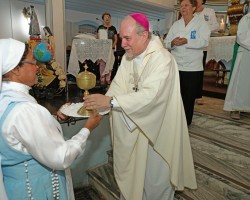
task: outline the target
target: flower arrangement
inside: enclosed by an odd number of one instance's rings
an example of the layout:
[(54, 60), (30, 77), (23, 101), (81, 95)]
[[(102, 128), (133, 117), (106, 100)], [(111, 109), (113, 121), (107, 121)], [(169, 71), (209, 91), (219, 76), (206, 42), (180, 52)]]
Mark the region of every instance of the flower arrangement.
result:
[(66, 74), (62, 67), (58, 62), (54, 61), (53, 61), (51, 65), (56, 74), (59, 81), (59, 88), (65, 88), (66, 84)]
[(48, 63), (37, 62), (38, 67), (39, 67), (37, 75), (38, 77), (38, 82), (34, 87), (41, 93), (43, 94), (38, 95), (44, 97), (43, 93), (47, 93), (48, 91), (51, 93), (53, 93), (53, 96), (58, 95), (65, 89), (66, 83), (66, 74), (63, 68), (59, 63), (54, 60), (52, 60)]

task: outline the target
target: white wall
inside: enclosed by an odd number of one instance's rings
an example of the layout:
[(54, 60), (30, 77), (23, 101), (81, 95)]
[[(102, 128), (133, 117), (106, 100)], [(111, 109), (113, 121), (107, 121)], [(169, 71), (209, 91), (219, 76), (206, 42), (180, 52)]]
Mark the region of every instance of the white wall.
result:
[[(81, 21), (92, 21), (92, 22), (97, 24), (97, 27), (102, 24), (102, 20), (101, 16), (102, 14), (99, 15), (81, 12), (77, 11), (69, 10), (66, 9), (65, 15), (66, 21), (66, 46), (69, 45), (71, 45), (73, 37), (78, 34), (78, 26)], [(112, 17), (111, 20), (112, 25), (116, 27), (116, 28), (119, 33), (119, 28), (121, 20), (122, 19), (117, 18), (112, 16), (112, 13), (110, 13)]]
[(176, 0), (136, 0), (134, 1), (138, 1), (150, 4), (164, 6), (162, 7), (174, 8), (172, 7), (176, 4)]
[[(103, 24), (102, 23), (101, 18), (101, 14), (99, 15), (94, 14), (86, 13), (70, 10), (66, 10), (65, 14), (66, 18), (66, 46), (71, 45), (73, 37), (78, 34), (78, 24), (82, 21), (86, 20), (93, 21), (93, 23), (97, 23), (99, 25)], [(173, 18), (173, 12), (168, 12), (170, 13), (166, 13), (166, 19), (157, 21), (158, 20), (152, 21), (150, 21), (150, 31), (159, 31), (159, 32), (161, 36), (168, 31), (168, 30), (172, 24)], [(112, 16), (112, 13), (110, 13), (112, 17), (111, 20), (112, 25), (115, 26), (119, 34), (120, 24), (123, 18), (119, 18), (115, 17)]]
[(167, 33), (170, 27), (172, 26), (174, 18), (175, 18), (175, 16), (174, 12), (168, 12), (170, 13), (166, 13), (166, 15), (165, 19), (162, 19), (158, 21), (150, 21), (150, 31), (152, 32), (156, 30), (160, 31), (159, 32), (161, 37), (166, 33)]
[(0, 38), (7, 38), (12, 37), (12, 28), (11, 21), (10, 5), (10, 1), (8, 0), (1, 0), (0, 5), (0, 20), (1, 18), (0, 25), (1, 29), (0, 30)]
[[(14, 0), (0, 0), (0, 14), (1, 20), (0, 24), (2, 28), (0, 30), (0, 38), (12, 37), (19, 40), (23, 41), (27, 41), (29, 36), (28, 32), (29, 28), (28, 24), (26, 20), (22, 14), (22, 8), (29, 6), (31, 4), (20, 1)], [(85, 20), (91, 20), (96, 23), (101, 24), (103, 23), (99, 20), (96, 20), (96, 18), (101, 19), (101, 14), (97, 15), (69, 10), (66, 10), (66, 44), (70, 45), (73, 37), (77, 34), (78, 30), (78, 22)], [(158, 30), (161, 35), (168, 31), (169, 27), (172, 25), (173, 19), (173, 13), (171, 12), (166, 14), (166, 19), (158, 21), (150, 21), (151, 26), (150, 27), (151, 31)], [(32, 4), (35, 8), (39, 21), (41, 27), (45, 26), (46, 22), (45, 17), (45, 5), (36, 4)], [(148, 3), (152, 3), (164, 6), (164, 7), (168, 6), (172, 6), (175, 2), (174, 0), (171, 1), (167, 0), (138, 0)], [(118, 18), (112, 17), (112, 23), (117, 29), (119, 33), (120, 23), (122, 19)], [(211, 7), (218, 11), (223, 11), (227, 10), (227, 6), (209, 6), (207, 7)], [(41, 28), (42, 37), (44, 34)]]
[(209, 5), (205, 5), (205, 7), (211, 8), (215, 10), (216, 11), (227, 11), (228, 7), (227, 5), (211, 5), (207, 4)]
[(15, 0), (1, 0), (0, 3), (0, 15), (1, 19), (0, 26), (1, 27), (0, 32), (0, 38), (10, 38), (10, 37), (24, 42), (28, 40), (29, 36), (29, 26), (28, 22), (22, 13), (23, 8), (32, 5), (34, 5), (41, 29), (41, 34), (44, 35), (42, 28), (45, 26), (45, 5), (35, 4), (31, 4)]
[(64, 0), (48, 0), (51, 1), (52, 13), (51, 18), (52, 16), (52, 30), (55, 37), (55, 55), (54, 55), (57, 62), (61, 64), (63, 66), (65, 66), (65, 72), (66, 70), (66, 37), (65, 30), (66, 32), (65, 17), (65, 4)]
[[(28, 35), (29, 28), (28, 24), (26, 20), (22, 14), (22, 8), (26, 7), (31, 5), (28, 3), (16, 0), (0, 0), (0, 15), (1, 19), (0, 23), (1, 27), (0, 32), (0, 38), (6, 38), (11, 37), (23, 41), (27, 41), (29, 34)], [(95, 19), (97, 18), (101, 19), (101, 14), (97, 15), (86, 13), (78, 12), (70, 10), (66, 10), (66, 44), (70, 45), (73, 37), (77, 34), (78, 28), (78, 22), (85, 20), (91, 20), (100, 25), (102, 22)], [(150, 27), (151, 31), (158, 30), (162, 34), (168, 31), (169, 27), (172, 25), (173, 21), (174, 14), (171, 12), (166, 14), (166, 20), (154, 21), (150, 22), (151, 26)], [(38, 18), (41, 27), (45, 26), (46, 22), (45, 17), (45, 5), (37, 4), (33, 4), (35, 8)], [(156, 4), (161, 5), (165, 7), (172, 7), (176, 2), (176, 0), (134, 0), (144, 2), (150, 4)], [(211, 7), (215, 9), (215, 11), (226, 11), (228, 6), (222, 5), (223, 6), (216, 5), (206, 5), (207, 7)], [(119, 33), (120, 23), (122, 19), (118, 18), (112, 17), (112, 23), (117, 29)], [(42, 37), (44, 34), (41, 28)]]
[[(69, 10), (66, 9), (65, 13), (66, 25), (66, 46), (70, 45), (72, 44), (72, 40), (74, 36), (78, 34), (78, 28), (79, 22), (84, 21), (82, 20), (87, 20), (92, 21), (98, 24), (101, 24), (101, 21), (96, 20), (96, 18), (102, 19), (101, 18), (99, 15), (97, 15), (86, 13), (81, 12), (77, 11)], [(113, 22), (113, 17), (112, 19), (112, 24)]]

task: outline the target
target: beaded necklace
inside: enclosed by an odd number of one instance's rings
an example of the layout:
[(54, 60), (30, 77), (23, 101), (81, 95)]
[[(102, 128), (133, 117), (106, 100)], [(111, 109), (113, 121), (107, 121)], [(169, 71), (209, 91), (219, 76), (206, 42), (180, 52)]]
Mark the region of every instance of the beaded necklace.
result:
[[(50, 172), (51, 178), (51, 180), (53, 192), (53, 196), (54, 200), (58, 200), (60, 199), (59, 186), (59, 179), (58, 175), (55, 170), (53, 170)], [(26, 161), (25, 160), (24, 164), (26, 176), (26, 185), (29, 199), (31, 200), (35, 200), (32, 193), (32, 190), (30, 182), (28, 167), (28, 162)]]

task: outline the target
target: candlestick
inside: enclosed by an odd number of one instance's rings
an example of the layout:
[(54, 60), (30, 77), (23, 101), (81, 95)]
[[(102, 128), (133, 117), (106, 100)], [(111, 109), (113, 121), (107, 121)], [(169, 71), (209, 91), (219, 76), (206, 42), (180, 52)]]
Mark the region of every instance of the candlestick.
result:
[(223, 33), (225, 29), (225, 23), (222, 17), (220, 24), (220, 26), (219, 27), (221, 32)]

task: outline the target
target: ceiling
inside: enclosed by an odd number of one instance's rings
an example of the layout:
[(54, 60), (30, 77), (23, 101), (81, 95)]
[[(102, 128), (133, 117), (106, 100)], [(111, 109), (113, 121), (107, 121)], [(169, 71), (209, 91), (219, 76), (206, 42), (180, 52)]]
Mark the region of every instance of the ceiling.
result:
[[(66, 9), (71, 10), (88, 13), (100, 15), (106, 11), (110, 13), (112, 16), (121, 18), (131, 13), (136, 12), (140, 12), (146, 14), (150, 21), (151, 20), (165, 19), (166, 15), (167, 12), (171, 11), (171, 9), (167, 7), (159, 6), (157, 4), (149, 3), (142, 2), (142, 0), (65, 0), (65, 7)], [(44, 4), (45, 0), (22, 0), (24, 1), (32, 3), (37, 3)]]
[(136, 12), (140, 12), (146, 14), (150, 20), (164, 19), (166, 17), (166, 13), (171, 10), (170, 9), (151, 4), (147, 3), (143, 3), (139, 1), (133, 0), (65, 0), (65, 8), (70, 10), (74, 10), (82, 12), (96, 14), (100, 15), (106, 11), (109, 12), (112, 16), (119, 17), (123, 17), (131, 13)]

